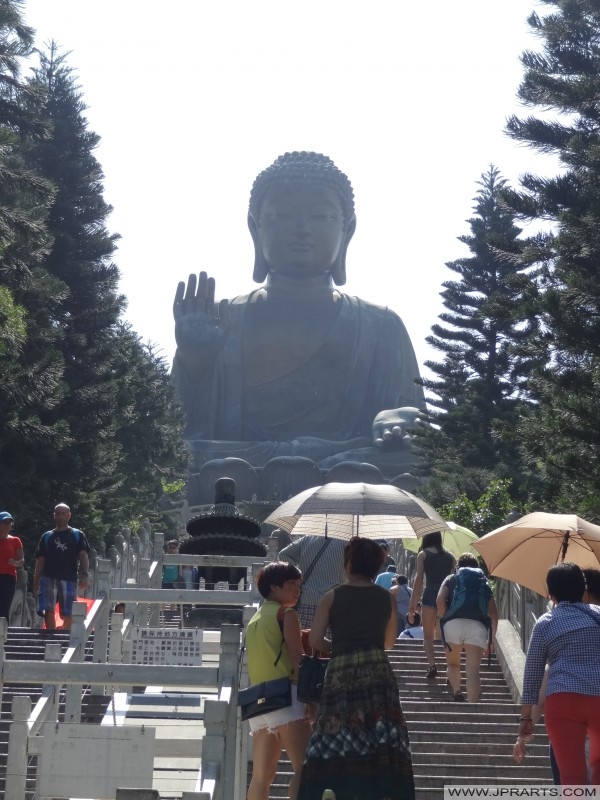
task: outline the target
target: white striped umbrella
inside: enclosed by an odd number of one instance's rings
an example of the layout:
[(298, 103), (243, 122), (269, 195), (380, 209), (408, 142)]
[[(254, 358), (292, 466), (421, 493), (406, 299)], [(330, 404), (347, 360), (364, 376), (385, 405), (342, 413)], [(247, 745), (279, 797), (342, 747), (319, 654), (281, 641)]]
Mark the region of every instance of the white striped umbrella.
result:
[(388, 484), (346, 483), (330, 483), (307, 489), (286, 501), (269, 515), (264, 521), (287, 531), (302, 535), (327, 535), (334, 538), (349, 539), (358, 535), (373, 539), (398, 539), (421, 536), (430, 532), (446, 530), (447, 525), (441, 516), (424, 501), (406, 491)]

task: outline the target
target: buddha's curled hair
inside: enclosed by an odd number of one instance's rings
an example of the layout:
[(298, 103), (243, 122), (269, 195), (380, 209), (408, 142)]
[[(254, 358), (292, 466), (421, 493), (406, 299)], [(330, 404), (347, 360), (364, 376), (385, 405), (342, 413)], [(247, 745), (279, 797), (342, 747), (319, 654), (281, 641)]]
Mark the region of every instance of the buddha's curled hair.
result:
[(278, 157), (273, 164), (259, 174), (255, 180), (250, 194), (249, 213), (257, 220), (264, 197), (269, 187), (277, 182), (305, 180), (313, 182), (321, 182), (327, 185), (337, 192), (342, 203), (345, 225), (354, 217), (354, 193), (348, 177), (337, 167), (331, 159), (322, 154), (304, 151), (293, 151)]

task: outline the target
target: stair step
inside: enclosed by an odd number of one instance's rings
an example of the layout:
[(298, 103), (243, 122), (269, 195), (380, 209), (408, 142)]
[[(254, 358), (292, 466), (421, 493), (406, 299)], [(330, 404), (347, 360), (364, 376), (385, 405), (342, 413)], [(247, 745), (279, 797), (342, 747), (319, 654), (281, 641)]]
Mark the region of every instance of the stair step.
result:
[[(417, 797), (421, 800), (443, 800), (443, 785), (488, 784), (529, 786), (535, 784), (552, 784), (548, 755), (548, 741), (542, 726), (538, 726), (534, 740), (527, 748), (527, 759), (519, 766), (512, 759), (512, 748), (516, 739), (520, 706), (514, 703), (500, 667), (494, 656), (490, 667), (483, 661), (481, 672), (482, 695), (479, 703), (454, 703), (447, 685), (444, 649), (441, 643), (434, 644), (439, 673), (435, 681), (426, 681), (427, 666), (422, 641), (401, 640), (388, 655), (398, 682), (401, 702), (407, 723), (411, 745)], [(290, 762), (283, 758), (279, 765), (276, 779), (270, 791), (270, 799), (287, 798), (291, 769)]]
[[(69, 631), (59, 631), (34, 630), (27, 628), (17, 628), (9, 627), (4, 651), (6, 660), (44, 660), (46, 643), (55, 642), (60, 643), (63, 654), (68, 647), (70, 635)], [(33, 706), (39, 700), (42, 688), (39, 684), (30, 685), (22, 684), (4, 684), (2, 688), (2, 704), (0, 714), (0, 797), (4, 797), (5, 779), (6, 775), (9, 727), (12, 720), (12, 698), (16, 696), (25, 696), (31, 699)], [(82, 700), (82, 721), (97, 723), (105, 716), (102, 709), (103, 697), (89, 695), (89, 689), (86, 688)], [(37, 759), (33, 756), (28, 762), (25, 796), (21, 800), (34, 800), (36, 793), (36, 782), (35, 778)], [(85, 648), (85, 660), (91, 659), (93, 644), (92, 637)], [(59, 706), (59, 720), (64, 717), (64, 691), (62, 691)]]

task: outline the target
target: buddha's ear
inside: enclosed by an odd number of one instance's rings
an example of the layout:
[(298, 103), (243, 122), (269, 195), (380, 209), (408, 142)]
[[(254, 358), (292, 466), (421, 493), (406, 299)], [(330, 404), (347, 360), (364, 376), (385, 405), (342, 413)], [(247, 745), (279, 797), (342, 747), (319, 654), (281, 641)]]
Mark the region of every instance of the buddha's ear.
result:
[(250, 212), (248, 215), (248, 225), (252, 238), (254, 244), (255, 258), (253, 276), (253, 280), (258, 283), (264, 283), (268, 275), (268, 269), (263, 257), (262, 250), (260, 244), (259, 227), (257, 222)]
[(341, 247), (340, 252), (331, 272), (333, 281), (338, 286), (343, 286), (346, 282), (346, 255), (349, 244), (354, 234), (356, 227), (356, 218), (354, 214), (349, 222), (345, 232), (344, 239)]

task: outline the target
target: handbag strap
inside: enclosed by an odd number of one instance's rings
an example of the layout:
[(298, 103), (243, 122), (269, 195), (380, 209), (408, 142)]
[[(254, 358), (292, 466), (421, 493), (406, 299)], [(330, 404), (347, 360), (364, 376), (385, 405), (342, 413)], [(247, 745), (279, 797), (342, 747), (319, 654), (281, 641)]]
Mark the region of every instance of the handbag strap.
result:
[[(240, 684), (243, 666), (243, 655), (246, 648), (246, 638), (247, 630), (243, 638), (242, 644), (240, 649), (240, 653), (238, 661), (238, 685)], [(277, 666), (278, 663), (282, 655), (283, 645), (285, 641), (282, 628), (281, 633), (282, 636), (280, 645), (279, 652), (274, 662), (273, 666)]]
[(307, 582), (310, 575), (315, 567), (318, 560), (330, 543), (332, 539), (328, 537), (313, 559), (309, 566), (304, 573), (302, 577), (302, 581), (303, 585)]

